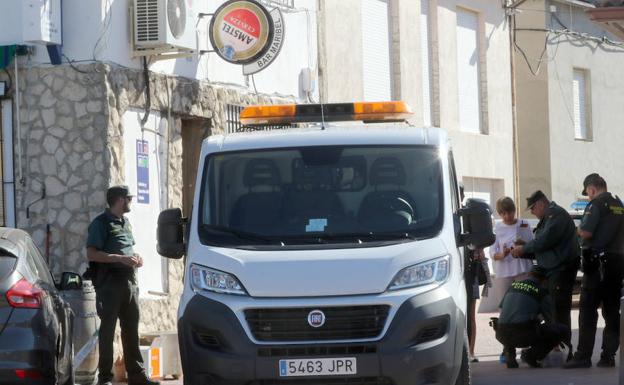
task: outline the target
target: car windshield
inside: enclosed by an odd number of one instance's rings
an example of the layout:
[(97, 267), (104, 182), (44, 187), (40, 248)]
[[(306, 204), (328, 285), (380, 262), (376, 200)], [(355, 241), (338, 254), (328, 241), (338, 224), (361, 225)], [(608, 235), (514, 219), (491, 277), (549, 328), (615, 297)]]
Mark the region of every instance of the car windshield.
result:
[(217, 153), (207, 157), (201, 190), (199, 228), (200, 240), (205, 244), (225, 246), (262, 245), (295, 245), (332, 243), (360, 244), (374, 241), (391, 242), (432, 237), (441, 230), (443, 208), (441, 167), (438, 149), (432, 146), (320, 146)]

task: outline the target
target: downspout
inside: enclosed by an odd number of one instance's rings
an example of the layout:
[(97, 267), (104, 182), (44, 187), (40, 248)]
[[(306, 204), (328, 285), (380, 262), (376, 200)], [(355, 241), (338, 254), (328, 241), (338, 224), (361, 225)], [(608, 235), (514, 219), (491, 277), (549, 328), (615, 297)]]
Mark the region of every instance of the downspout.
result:
[(317, 15), (316, 19), (317, 29), (317, 66), (319, 90), (319, 103), (322, 104), (327, 102), (327, 92), (325, 71), (327, 70), (325, 63), (326, 63), (326, 55), (325, 48), (326, 44), (325, 37), (325, 29), (323, 13), (325, 12), (323, 5), (324, 0), (317, 0)]
[(5, 214), (5, 227), (16, 227), (15, 204), (14, 160), (13, 147), (14, 149), (13, 134), (13, 104), (11, 99), (6, 99), (1, 101), (2, 131), (2, 154), (3, 176), (2, 181), (3, 185)]
[(19, 78), (18, 57), (16, 56), (14, 57), (15, 79), (15, 94), (16, 110), (15, 108), (16, 116), (16, 123), (17, 145), (18, 172), (19, 176), (19, 183), (23, 185), (24, 184), (24, 180), (22, 172), (22, 157), (21, 134), (20, 99), (21, 98), (19, 82)]
[[(511, 85), (512, 121), (512, 134), (513, 140), (512, 144), (513, 162), (513, 185), (514, 199), (517, 203), (521, 199), (520, 194), (519, 156), (519, 140), (517, 118), (516, 82), (515, 65), (514, 38), (514, 30), (515, 26), (513, 23), (513, 8), (506, 8), (509, 30), (510, 67)], [(520, 216), (520, 205), (516, 203), (516, 212), (517, 216)]]

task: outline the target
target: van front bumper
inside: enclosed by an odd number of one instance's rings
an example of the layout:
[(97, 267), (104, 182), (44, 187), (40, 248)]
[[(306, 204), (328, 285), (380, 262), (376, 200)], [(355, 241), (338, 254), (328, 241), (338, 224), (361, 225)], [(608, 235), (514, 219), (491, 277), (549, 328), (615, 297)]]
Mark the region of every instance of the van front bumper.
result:
[[(188, 303), (178, 323), (178, 331), (185, 384), (236, 385), (303, 384), (347, 384), (351, 383), (377, 385), (452, 384), (457, 376), (461, 362), (462, 349), (464, 342), (465, 316), (452, 298), (438, 289), (409, 298), (399, 308), (382, 338), (373, 342), (294, 344), (256, 344), (248, 336), (233, 311), (222, 303), (196, 294)], [(279, 377), (279, 359), (329, 358), (355, 357), (357, 361), (357, 375), (346, 376)]]

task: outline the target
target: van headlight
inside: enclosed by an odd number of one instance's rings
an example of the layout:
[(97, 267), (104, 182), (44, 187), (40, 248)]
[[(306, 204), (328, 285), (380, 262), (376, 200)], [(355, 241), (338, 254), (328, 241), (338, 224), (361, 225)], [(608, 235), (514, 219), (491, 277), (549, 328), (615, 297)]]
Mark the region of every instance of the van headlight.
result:
[(247, 295), (246, 291), (236, 277), (230, 274), (205, 267), (200, 265), (192, 264), (190, 268), (191, 284), (194, 291), (209, 291), (221, 293), (240, 295)]
[(441, 284), (446, 281), (450, 273), (450, 260), (449, 255), (421, 263), (402, 269), (392, 280), (387, 290), (397, 290), (432, 284)]

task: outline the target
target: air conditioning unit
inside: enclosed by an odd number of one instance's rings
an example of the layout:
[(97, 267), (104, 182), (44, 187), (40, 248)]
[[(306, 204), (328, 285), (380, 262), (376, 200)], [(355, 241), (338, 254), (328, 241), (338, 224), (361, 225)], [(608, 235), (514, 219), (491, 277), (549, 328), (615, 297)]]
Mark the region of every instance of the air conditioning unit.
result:
[(197, 15), (192, 4), (198, 0), (134, 0), (134, 43), (135, 49), (139, 50), (184, 51), (196, 51), (196, 27)]

